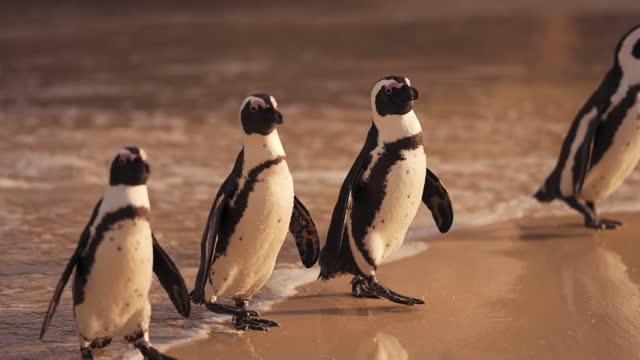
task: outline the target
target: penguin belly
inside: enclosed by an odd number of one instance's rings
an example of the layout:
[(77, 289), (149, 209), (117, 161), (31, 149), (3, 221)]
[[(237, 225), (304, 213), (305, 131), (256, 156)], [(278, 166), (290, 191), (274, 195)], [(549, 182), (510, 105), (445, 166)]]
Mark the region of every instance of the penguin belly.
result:
[(88, 275), (87, 281), (84, 287), (84, 302), (75, 305), (74, 312), (79, 333), (87, 339), (91, 339), (117, 335), (128, 335), (148, 324), (150, 312), (148, 296), (152, 280), (153, 262), (153, 247), (150, 223), (143, 219), (130, 219), (118, 222), (105, 232), (95, 254), (95, 260)]
[(619, 127), (615, 134), (611, 145), (597, 164), (589, 170), (581, 191), (580, 196), (583, 200), (598, 202), (605, 199), (620, 187), (626, 178), (634, 169), (640, 158), (640, 107), (637, 102), (635, 107), (629, 110), (628, 114)]
[(379, 210), (376, 214), (372, 223), (368, 230), (364, 243), (376, 266), (392, 254), (402, 245), (407, 231), (416, 215), (421, 202), (426, 174), (426, 158), (422, 145), (417, 148), (409, 151), (403, 151), (404, 160), (398, 161), (391, 167), (386, 179), (386, 193)]
[(211, 277), (212, 293), (207, 295), (213, 302), (217, 296), (227, 296), (236, 297), (248, 300), (265, 284), (274, 269), (277, 257), (286, 237), (293, 209), (294, 195), (293, 181), (285, 161), (267, 170), (258, 179), (248, 198), (247, 207), (229, 240), (228, 246), (224, 255), (220, 256), (213, 265)]

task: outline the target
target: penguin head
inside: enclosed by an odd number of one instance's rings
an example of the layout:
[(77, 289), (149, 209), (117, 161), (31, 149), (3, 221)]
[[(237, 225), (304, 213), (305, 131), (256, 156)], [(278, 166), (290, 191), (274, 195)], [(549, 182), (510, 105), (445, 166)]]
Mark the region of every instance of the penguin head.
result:
[(148, 178), (150, 173), (150, 167), (147, 161), (147, 154), (142, 148), (134, 147), (125, 147), (118, 152), (111, 164), (110, 175), (110, 186), (121, 185), (130, 185), (128, 186), (142, 185), (146, 184)]
[(283, 116), (277, 109), (277, 103), (274, 97), (267, 94), (255, 94), (247, 97), (243, 102), (240, 111), (241, 120), (244, 131), (247, 135), (253, 134), (268, 135), (275, 130), (276, 126), (283, 123)]
[(630, 85), (636, 85), (640, 84), (640, 25), (638, 25), (625, 34), (618, 44), (616, 50), (616, 62), (621, 68), (625, 78), (629, 81)]
[(412, 87), (409, 79), (401, 76), (388, 76), (379, 80), (375, 85), (371, 94), (371, 100), (373, 111), (381, 117), (389, 115), (403, 115), (413, 110), (413, 101), (418, 100), (419, 96), (419, 92), (416, 88)]

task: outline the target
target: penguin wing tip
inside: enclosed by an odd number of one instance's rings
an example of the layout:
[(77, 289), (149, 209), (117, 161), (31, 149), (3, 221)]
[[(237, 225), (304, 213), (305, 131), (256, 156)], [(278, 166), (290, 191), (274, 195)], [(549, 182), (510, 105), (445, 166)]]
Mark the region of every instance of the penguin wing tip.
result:
[(180, 312), (181, 315), (185, 318), (189, 318), (190, 316), (191, 308), (189, 304), (186, 309), (182, 309)]
[(545, 203), (552, 201), (554, 197), (546, 192), (544, 189), (539, 189), (539, 190), (531, 196), (540, 202)]

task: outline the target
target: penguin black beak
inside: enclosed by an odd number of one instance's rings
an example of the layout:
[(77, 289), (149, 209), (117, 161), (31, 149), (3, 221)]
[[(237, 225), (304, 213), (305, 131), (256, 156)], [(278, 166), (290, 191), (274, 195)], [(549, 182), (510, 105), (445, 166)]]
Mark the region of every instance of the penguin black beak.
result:
[(419, 96), (419, 93), (417, 89), (405, 84), (405, 85), (400, 88), (397, 93), (395, 100), (396, 102), (404, 104), (409, 103), (413, 101), (418, 100)]
[(413, 87), (409, 87), (409, 89), (411, 101), (414, 101), (419, 99), (419, 93), (417, 89)]
[(281, 113), (279, 111), (275, 110), (274, 113), (274, 122), (277, 124), (283, 124), (283, 117)]

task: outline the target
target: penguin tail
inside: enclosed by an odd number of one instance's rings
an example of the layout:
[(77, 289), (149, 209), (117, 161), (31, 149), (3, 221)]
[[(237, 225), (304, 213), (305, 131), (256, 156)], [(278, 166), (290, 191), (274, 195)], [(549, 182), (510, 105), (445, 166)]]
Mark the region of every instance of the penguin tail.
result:
[(326, 269), (321, 269), (320, 274), (319, 272), (318, 278), (319, 280), (323, 280), (325, 281), (330, 279), (334, 277), (335, 275), (330, 272), (325, 270)]
[(545, 185), (544, 185), (532, 196), (540, 202), (545, 203), (551, 202), (551, 201), (555, 199), (555, 196), (549, 192), (547, 190)]
[(321, 251), (319, 257), (320, 273), (317, 279), (327, 280), (346, 274), (352, 274), (354, 275), (362, 273), (358, 269), (350, 249), (348, 236), (345, 231), (345, 236), (343, 239), (343, 246), (339, 247), (337, 246), (336, 241), (329, 241), (330, 237)]

